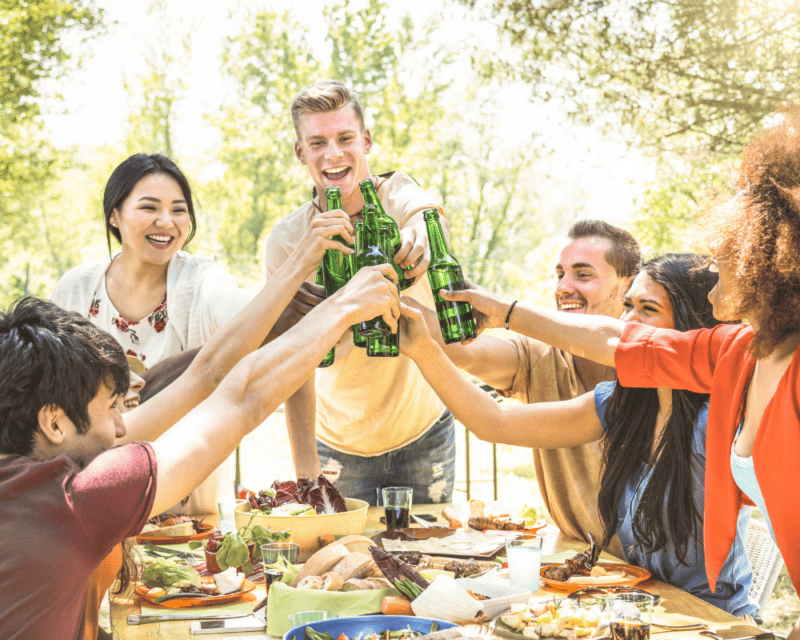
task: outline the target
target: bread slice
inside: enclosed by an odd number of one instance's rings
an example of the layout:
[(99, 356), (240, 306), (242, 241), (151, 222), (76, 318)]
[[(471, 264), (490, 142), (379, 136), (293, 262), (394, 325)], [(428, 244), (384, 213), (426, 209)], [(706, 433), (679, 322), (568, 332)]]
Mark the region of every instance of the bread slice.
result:
[(357, 579), (362, 578), (370, 573), (375, 563), (371, 556), (360, 552), (353, 552), (344, 557), (331, 571), (341, 575), (345, 581), (352, 579)]
[(319, 576), (329, 571), (350, 553), (345, 546), (336, 544), (324, 547), (311, 556), (302, 567), (289, 586), (296, 587), (305, 578), (309, 576)]
[(369, 538), (362, 535), (348, 535), (334, 542), (333, 545), (344, 545), (350, 552), (358, 552), (369, 555), (369, 548), (377, 545)]

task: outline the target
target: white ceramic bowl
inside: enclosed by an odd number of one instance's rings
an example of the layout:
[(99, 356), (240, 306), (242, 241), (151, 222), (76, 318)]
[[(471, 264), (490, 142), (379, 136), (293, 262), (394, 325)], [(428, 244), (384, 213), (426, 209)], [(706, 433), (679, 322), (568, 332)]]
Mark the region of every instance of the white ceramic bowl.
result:
[(487, 580), (460, 578), (455, 582), (467, 590), (491, 598), (480, 602), (487, 617), (491, 618), (508, 609), (512, 604), (527, 603), (532, 594), (530, 590)]
[(237, 529), (247, 525), (252, 517), (252, 524), (258, 524), (273, 532), (288, 529), (292, 532), (289, 540), (299, 544), (299, 561), (304, 562), (319, 549), (319, 537), (325, 535), (362, 535), (366, 528), (368, 503), (359, 499), (345, 498), (347, 512), (326, 515), (294, 516), (250, 515), (251, 508), (249, 503), (238, 504), (234, 507), (235, 521)]

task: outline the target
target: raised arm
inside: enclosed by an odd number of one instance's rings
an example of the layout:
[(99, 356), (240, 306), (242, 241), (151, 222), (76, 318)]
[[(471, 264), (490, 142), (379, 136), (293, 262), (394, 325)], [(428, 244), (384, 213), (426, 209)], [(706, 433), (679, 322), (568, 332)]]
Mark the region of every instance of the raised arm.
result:
[[(282, 402), (298, 389), (314, 370), (329, 349), (352, 324), (381, 315), (391, 327), (396, 327), (399, 305), (393, 270), (388, 264), (362, 269), (345, 287), (309, 313), (292, 329), (269, 344), (244, 358), (225, 378), (214, 393), (154, 442), (158, 468), (157, 492), (153, 512), (160, 512), (191, 492), (207, 475), (227, 458), (244, 436), (255, 428)], [(164, 395), (172, 396), (177, 393), (171, 387)]]
[[(620, 320), (598, 315), (579, 315), (549, 310), (522, 302), (516, 302), (509, 318), (509, 329), (551, 345), (557, 348), (611, 367), (615, 365), (615, 350), (626, 324)], [(442, 291), (442, 296), (450, 300), (469, 302), (477, 312), (476, 319), (480, 330), (504, 327), (513, 301), (502, 297), (468, 281), (469, 288), (463, 291), (453, 292)]]
[(419, 311), (403, 305), (401, 325), (403, 332), (400, 342), (402, 352), (413, 359), (428, 382), (455, 417), (480, 439), (491, 442), (536, 448), (556, 448), (573, 446), (599, 440), (602, 436), (602, 427), (596, 413), (593, 391), (571, 400), (518, 406), (501, 405), (465, 378), (430, 336), (424, 319)]
[(497, 389), (505, 391), (511, 389), (519, 363), (519, 357), (515, 348), (508, 342), (500, 338), (484, 334), (473, 340), (467, 345), (459, 343), (444, 344), (437, 315), (435, 311), (408, 297), (403, 297), (403, 303), (421, 312), (430, 334), (454, 365)]
[(339, 211), (332, 211), (315, 217), (299, 245), (252, 301), (238, 314), (221, 328), (203, 347), (186, 370), (169, 388), (169, 393), (161, 393), (124, 416), (127, 432), (121, 443), (139, 440), (154, 440), (211, 393), (239, 360), (262, 344), (279, 316), (305, 279), (319, 264), (325, 251), (330, 248), (342, 250), (344, 246), (329, 239), (334, 235), (341, 235), (348, 239), (353, 229), (346, 215)]

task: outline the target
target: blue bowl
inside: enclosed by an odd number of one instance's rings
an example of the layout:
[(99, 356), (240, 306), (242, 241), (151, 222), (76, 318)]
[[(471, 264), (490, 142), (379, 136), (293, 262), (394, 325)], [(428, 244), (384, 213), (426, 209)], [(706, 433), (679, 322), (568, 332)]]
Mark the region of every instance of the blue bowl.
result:
[(352, 640), (359, 634), (367, 635), (373, 633), (402, 630), (409, 628), (413, 631), (429, 634), (431, 626), (435, 621), (441, 630), (458, 626), (451, 622), (411, 616), (368, 615), (370, 616), (354, 616), (309, 623), (292, 628), (283, 636), (283, 640), (305, 640), (305, 628), (309, 627), (318, 632), (328, 632), (336, 640), (340, 634), (344, 633)]

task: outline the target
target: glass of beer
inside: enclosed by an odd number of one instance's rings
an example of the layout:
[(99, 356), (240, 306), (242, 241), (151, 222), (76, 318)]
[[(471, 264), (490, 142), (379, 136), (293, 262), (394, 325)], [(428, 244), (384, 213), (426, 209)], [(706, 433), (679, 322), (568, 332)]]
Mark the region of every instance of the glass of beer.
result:
[(412, 504), (412, 500), (413, 488), (407, 487), (384, 487), (381, 491), (387, 529), (400, 528), (408, 528), (410, 525), (410, 511)]
[(652, 611), (654, 606), (655, 597), (649, 594), (633, 593), (623, 593), (610, 596), (607, 605), (610, 632), (613, 640), (649, 640)]

